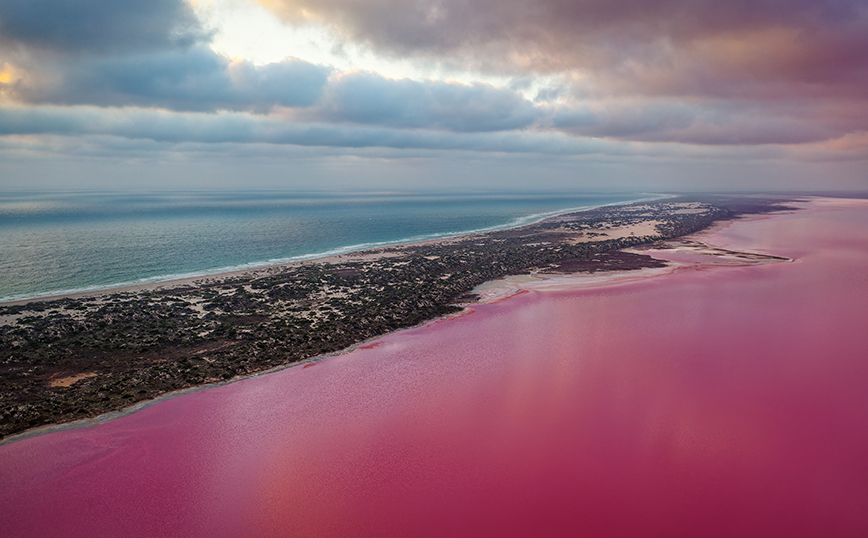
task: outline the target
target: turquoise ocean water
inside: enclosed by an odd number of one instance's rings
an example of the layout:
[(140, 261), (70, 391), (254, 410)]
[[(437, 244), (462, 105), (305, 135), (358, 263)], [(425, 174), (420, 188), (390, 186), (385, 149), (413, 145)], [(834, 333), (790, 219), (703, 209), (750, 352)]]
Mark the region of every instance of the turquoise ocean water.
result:
[(648, 194), (433, 194), (277, 192), (190, 192), (153, 194), (87, 193), (0, 193), (0, 301), (158, 281), (280, 263), (384, 245), (517, 226), (565, 211), (655, 197)]

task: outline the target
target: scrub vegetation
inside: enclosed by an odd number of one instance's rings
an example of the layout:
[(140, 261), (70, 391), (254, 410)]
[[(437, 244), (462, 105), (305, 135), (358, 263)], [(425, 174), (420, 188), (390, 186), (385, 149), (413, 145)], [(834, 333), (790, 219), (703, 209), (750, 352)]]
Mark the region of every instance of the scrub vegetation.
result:
[(273, 268), (267, 276), (203, 278), (197, 285), (111, 293), (81, 298), (66, 298), (0, 306), (0, 437), (15, 434), (35, 427), (92, 417), (187, 387), (225, 381), (341, 351), (357, 343), (456, 312), (475, 300), (472, 290), (483, 282), (514, 274), (625, 270), (666, 265), (649, 256), (620, 250), (692, 233), (737, 214), (780, 209), (775, 200), (695, 200), (681, 198), (602, 208), (558, 217), (520, 228), (412, 245), (382, 248), (326, 263), (317, 261)]

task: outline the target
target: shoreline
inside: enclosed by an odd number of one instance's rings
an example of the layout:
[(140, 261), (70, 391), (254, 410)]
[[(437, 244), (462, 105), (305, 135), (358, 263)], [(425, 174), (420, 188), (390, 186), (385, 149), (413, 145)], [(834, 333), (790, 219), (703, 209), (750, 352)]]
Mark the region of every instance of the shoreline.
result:
[[(49, 434), (4, 444), (7, 527), (37, 536), (85, 525), (92, 534), (116, 535), (132, 527), (157, 535), (169, 520), (193, 521), (180, 534), (203, 535), (247, 529), (252, 536), (293, 528), (320, 534), (408, 535), (438, 526), (437, 535), (545, 528), (554, 520), (565, 534), (634, 533), (636, 529), (665, 527), (668, 534), (698, 535), (738, 516), (725, 530), (760, 536), (770, 527), (807, 535), (861, 513), (862, 469), (868, 429), (852, 412), (866, 409), (868, 371), (855, 350), (868, 349), (868, 335), (860, 327), (868, 312), (868, 280), (855, 287), (851, 277), (860, 274), (868, 244), (862, 225), (868, 223), (868, 200), (855, 207), (799, 203), (801, 209), (719, 222), (701, 232), (667, 240), (666, 252), (694, 247), (713, 266), (682, 269), (670, 275), (609, 283), (603, 287), (529, 290), (492, 305), (472, 305), (463, 317), (388, 334), (343, 356), (217, 387), (205, 386), (159, 397), (96, 420), (69, 424)], [(818, 483), (822, 492), (834, 492), (833, 512), (817, 500)], [(781, 260), (763, 265), (732, 265), (751, 252), (758, 262)], [(480, 526), (477, 498), (492, 509)], [(580, 514), (564, 497), (593, 504)], [(791, 506), (808, 506), (794, 523)], [(457, 515), (441, 525), (443, 510)], [(641, 508), (624, 516), (623, 506)]]
[[(730, 221), (740, 213), (775, 211), (792, 198), (777, 198), (738, 213), (697, 201), (638, 202), (548, 218), (539, 223), (503, 231), (436, 239), (258, 269), (221, 274), (221, 278), (195, 278), (138, 286), (122, 292), (88, 293), (80, 297), (100, 297), (96, 302), (70, 297), (0, 307), (0, 357), (7, 366), (0, 373), (0, 425), (4, 429), (0, 444), (71, 427), (83, 427), (129, 414), (165, 399), (342, 355), (389, 334), (466, 314), (468, 306), (502, 300), (522, 292), (515, 279), (545, 280), (547, 286), (577, 282), (611, 284), (613, 280), (642, 278), (673, 270), (671, 264), (652, 258), (636, 247), (701, 231), (716, 222)], [(498, 279), (514, 287), (491, 294), (479, 288), (497, 286)]]
[[(666, 267), (631, 270), (618, 270), (596, 274), (543, 274), (513, 275), (484, 283), (473, 290), (479, 297), (478, 304), (491, 304), (500, 302), (529, 291), (569, 291), (614, 286), (668, 275), (687, 269), (706, 267), (742, 267), (772, 263), (790, 263), (796, 260), (791, 258), (744, 251), (734, 251), (700, 240), (707, 236), (725, 229), (736, 223), (770, 218), (777, 214), (784, 214), (788, 212), (777, 212), (770, 214), (738, 216), (724, 221), (719, 221), (700, 231), (674, 239), (652, 244), (645, 248), (640, 247), (623, 250), (647, 255), (668, 262)], [(669, 252), (680, 249), (687, 252), (687, 260), (665, 256)], [(812, 201), (798, 211), (808, 210)]]
[[(92, 427), (131, 415), (154, 405), (179, 397), (225, 386), (236, 383), (295, 368), (305, 368), (329, 359), (346, 355), (356, 350), (370, 345), (385, 337), (401, 332), (425, 327), (430, 324), (448, 321), (466, 316), (474, 305), (466, 305), (461, 311), (447, 314), (421, 322), (415, 325), (396, 329), (387, 333), (354, 343), (341, 350), (311, 357), (295, 362), (276, 366), (270, 369), (234, 377), (230, 379), (192, 386), (160, 394), (152, 399), (139, 401), (127, 407), (106, 412), (99, 415), (67, 422), (47, 424), (0, 438), (0, 447), (27, 439), (62, 431), (82, 429)], [(507, 300), (510, 296), (500, 300)]]
[[(235, 377), (227, 380), (193, 386), (161, 394), (152, 399), (137, 402), (127, 407), (91, 417), (63, 423), (38, 426), (0, 439), (0, 446), (60, 431), (88, 428), (133, 414), (152, 406), (171, 399), (294, 368), (304, 368), (328, 359), (345, 355), (391, 335), (462, 317), (473, 311), (474, 304), (485, 305), (500, 303), (532, 291), (571, 291), (619, 285), (668, 275), (698, 265), (703, 265), (702, 261), (691, 263), (671, 261), (670, 265), (660, 268), (648, 268), (636, 270), (618, 270), (594, 274), (511, 275), (500, 279), (488, 281), (473, 289), (473, 293), (478, 294), (478, 302), (465, 305), (461, 311), (440, 316), (355, 343), (341, 350), (308, 358), (294, 363), (279, 365), (269, 369)], [(767, 219), (768, 215), (749, 215), (716, 222), (703, 230), (678, 238), (678, 241), (693, 241), (726, 228), (741, 220)], [(651, 255), (666, 250), (652, 247), (644, 252)], [(727, 250), (701, 241), (694, 241), (705, 246), (721, 250)], [(331, 256), (316, 260), (321, 263), (328, 258), (337, 261), (342, 256)], [(247, 276), (248, 271), (226, 273)], [(705, 263), (709, 265), (734, 265), (726, 264)], [(784, 261), (784, 259), (776, 259), (771, 263)], [(726, 251), (741, 254), (751, 254), (742, 252)], [(745, 263), (743, 266), (756, 264)]]
[[(209, 284), (228, 279), (239, 278), (255, 278), (271, 275), (282, 270), (307, 264), (338, 263), (373, 260), (387, 255), (384, 251), (388, 249), (433, 245), (495, 232), (515, 230), (539, 224), (550, 219), (610, 207), (624, 206), (637, 203), (658, 201), (679, 196), (671, 194), (658, 194), (653, 196), (620, 202), (575, 208), (569, 208), (543, 213), (537, 219), (514, 225), (509, 223), (492, 227), (446, 234), (441, 237), (415, 240), (411, 238), (367, 246), (361, 249), (334, 253), (327, 252), (296, 256), (295, 260), (271, 262), (250, 262), (251, 267), (243, 268), (225, 267), (183, 275), (166, 275), (167, 279), (144, 282), (132, 281), (78, 289), (43, 292), (12, 299), (0, 298), (0, 307), (18, 305), (69, 298), (77, 299), (89, 297), (96, 297), (118, 293), (132, 293), (144, 291)], [(335, 248), (334, 251), (341, 251), (345, 248), (352, 250), (353, 246)], [(515, 220), (531, 219), (537, 215), (529, 215)], [(142, 278), (141, 280), (160, 279), (160, 276)]]

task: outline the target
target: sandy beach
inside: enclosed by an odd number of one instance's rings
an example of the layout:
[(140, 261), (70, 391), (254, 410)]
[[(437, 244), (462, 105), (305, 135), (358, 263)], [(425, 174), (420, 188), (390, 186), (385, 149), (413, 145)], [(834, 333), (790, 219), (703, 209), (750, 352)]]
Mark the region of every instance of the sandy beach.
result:
[[(710, 237), (714, 241), (714, 236), (732, 225), (745, 221), (768, 218), (764, 216), (747, 216), (741, 218), (717, 223), (698, 233), (674, 240), (663, 241), (645, 247), (625, 249), (626, 252), (647, 255), (668, 262), (667, 267), (645, 268), (632, 271), (617, 271), (597, 273), (547, 274), (536, 272), (525, 275), (513, 275), (484, 283), (474, 289), (481, 303), (492, 303), (525, 291), (564, 291), (613, 286), (671, 274), (682, 270), (724, 265), (733, 266), (745, 266), (770, 263), (793, 262), (791, 258), (750, 252), (734, 251), (704, 242)], [(811, 202), (791, 203), (803, 210), (822, 205), (825, 200), (819, 199)], [(648, 232), (648, 223), (621, 232)]]
[[(135, 293), (143, 291), (163, 290), (216, 284), (227, 280), (240, 279), (248, 280), (271, 276), (293, 268), (316, 264), (340, 264), (375, 261), (379, 259), (403, 256), (408, 250), (420, 247), (446, 245), (484, 239), (493, 232), (483, 232), (419, 241), (402, 243), (360, 251), (264, 266), (148, 283), (124, 285), (70, 293), (60, 293), (3, 302), (0, 305), (10, 305), (25, 304), (37, 301), (48, 301), (66, 298), (96, 298), (117, 293)], [(628, 237), (643, 237), (657, 234), (656, 226), (662, 222), (654, 219), (634, 224), (618, 226), (603, 226), (599, 235), (570, 239), (573, 244)], [(539, 222), (508, 229), (513, 233), (520, 233), (524, 229), (530, 229), (542, 223), (555, 223), (564, 221), (571, 213), (548, 218)], [(696, 203), (684, 203), (682, 209), (675, 209), (674, 214), (696, 212)], [(639, 205), (636, 209), (640, 216), (644, 216), (645, 210), (651, 207)]]

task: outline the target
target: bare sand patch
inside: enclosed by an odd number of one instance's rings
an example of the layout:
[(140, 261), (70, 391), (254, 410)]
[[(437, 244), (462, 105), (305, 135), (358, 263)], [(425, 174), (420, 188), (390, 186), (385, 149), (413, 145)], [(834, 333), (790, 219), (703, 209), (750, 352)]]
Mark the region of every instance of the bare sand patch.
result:
[(81, 380), (98, 376), (95, 372), (86, 372), (88, 373), (77, 374), (58, 378), (50, 379), (47, 386), (54, 388), (59, 387), (68, 387)]

